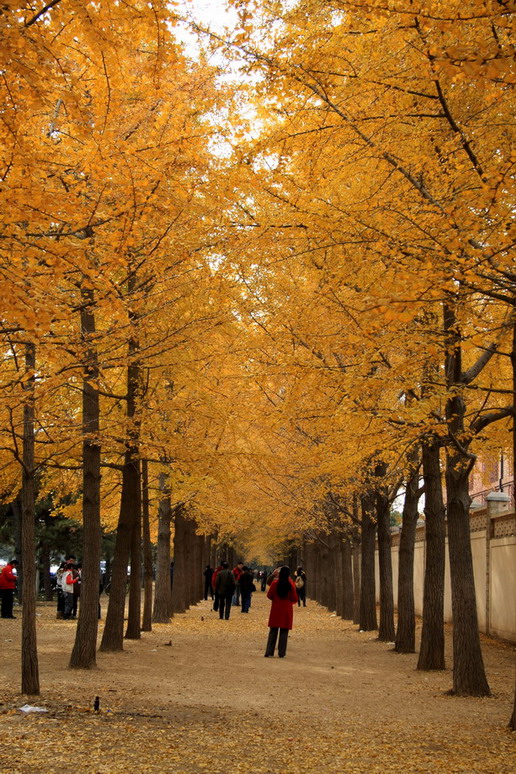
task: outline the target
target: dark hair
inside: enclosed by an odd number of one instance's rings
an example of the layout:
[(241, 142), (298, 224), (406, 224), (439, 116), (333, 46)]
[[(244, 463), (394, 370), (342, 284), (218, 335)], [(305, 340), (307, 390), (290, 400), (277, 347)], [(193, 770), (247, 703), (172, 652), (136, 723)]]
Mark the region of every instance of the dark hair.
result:
[(10, 559), (10, 564), (13, 565), (18, 565), (18, 560), (14, 558), (11, 561)]
[(228, 567), (228, 563), (227, 561), (223, 561), (221, 564), (221, 565), (223, 569), (227, 569)]
[(278, 582), (276, 589), (277, 593), (280, 598), (286, 598), (291, 590), (290, 575), (290, 568), (287, 566), (282, 566), (279, 571)]

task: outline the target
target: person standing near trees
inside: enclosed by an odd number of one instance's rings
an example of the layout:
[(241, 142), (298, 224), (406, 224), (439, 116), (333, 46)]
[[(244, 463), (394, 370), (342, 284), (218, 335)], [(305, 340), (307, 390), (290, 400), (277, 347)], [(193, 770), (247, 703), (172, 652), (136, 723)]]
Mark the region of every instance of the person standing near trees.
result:
[(222, 571), (222, 566), (223, 565), (219, 564), (213, 573), (211, 581), (211, 584), (214, 591), (214, 596), (213, 609), (216, 613), (219, 608), (219, 595), (216, 582), (218, 574)]
[(278, 656), (282, 658), (286, 656), (288, 633), (293, 627), (293, 606), (298, 600), (296, 588), (290, 577), (290, 570), (288, 566), (284, 566), (279, 569), (277, 578), (273, 580), (266, 595), (272, 602), (268, 625), (270, 629), (265, 652), (265, 657), (273, 657), (279, 632)]
[(216, 580), (216, 587), (219, 597), (219, 618), (228, 620), (230, 616), (232, 598), (235, 588), (235, 578), (232, 571), (228, 569), (228, 562), (222, 562), (222, 569), (218, 572)]
[(82, 564), (79, 563), (73, 567), (73, 577), (77, 580), (73, 587), (73, 596), (74, 596), (72, 612), (72, 618), (77, 618), (78, 607), (80, 595), (81, 580), (82, 568)]
[(212, 583), (212, 578), (214, 571), (212, 567), (208, 564), (203, 574), (205, 579), (204, 584), (204, 599), (207, 600), (209, 594), (212, 600), (214, 595)]
[(62, 577), (62, 587), (65, 599), (64, 614), (64, 620), (72, 620), (73, 615), (74, 597), (74, 585), (79, 581), (79, 574), (76, 572), (74, 576), (75, 565), (74, 561), (68, 560), (65, 570)]
[(300, 606), (302, 600), (303, 606), (306, 606), (306, 575), (301, 566), (297, 568), (294, 574), (294, 581), (298, 597), (298, 606)]
[(251, 595), (256, 589), (254, 582), (253, 575), (251, 571), (248, 567), (244, 566), (243, 571), (240, 577), (241, 605), (241, 613), (248, 613), (251, 605)]
[(61, 562), (56, 574), (57, 605), (56, 618), (59, 619), (63, 619), (64, 615), (64, 607), (65, 599), (63, 590), (62, 585), (62, 580), (66, 567), (66, 562)]
[(240, 605), (240, 593), (241, 589), (240, 584), (240, 580), (244, 570), (244, 565), (241, 560), (235, 567), (232, 571), (235, 579), (235, 598), (232, 602), (236, 605)]
[(16, 586), (16, 575), (14, 572), (15, 567), (17, 567), (18, 563), (17, 559), (13, 559), (7, 564), (6, 564), (0, 572), (1, 615), (1, 617), (5, 619), (14, 619), (13, 611), (14, 593)]

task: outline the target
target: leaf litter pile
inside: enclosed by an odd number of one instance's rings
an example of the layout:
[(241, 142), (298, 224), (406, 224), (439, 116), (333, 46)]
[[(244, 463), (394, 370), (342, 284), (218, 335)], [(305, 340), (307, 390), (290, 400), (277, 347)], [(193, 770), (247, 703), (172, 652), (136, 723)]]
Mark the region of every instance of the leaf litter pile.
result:
[[(373, 633), (364, 633), (310, 601), (306, 608), (297, 608), (286, 659), (263, 659), (267, 628), (268, 603), (263, 593), (256, 593), (248, 616), (233, 608), (230, 620), (221, 622), (205, 601), (135, 641), (126, 641), (123, 654), (98, 654), (98, 668), (90, 671), (69, 670), (67, 665), (74, 638), (75, 623), (56, 620), (54, 606), (47, 603), (38, 607), (38, 641), (42, 694), (38, 697), (20, 696), (20, 620), (0, 622), (2, 696), (0, 706), (0, 770), (16, 774), (53, 774), (72, 769), (79, 774), (113, 774), (130, 771), (154, 774), (223, 774), (260, 774), (420, 772), (512, 774), (516, 768), (516, 741), (508, 729), (514, 682), (514, 647), (484, 638), (483, 650), (493, 698), (455, 698), (445, 694), (451, 685), (451, 672), (416, 672), (417, 655), (396, 655), (389, 644), (377, 642)], [(24, 712), (19, 709), (28, 704), (46, 712)]]

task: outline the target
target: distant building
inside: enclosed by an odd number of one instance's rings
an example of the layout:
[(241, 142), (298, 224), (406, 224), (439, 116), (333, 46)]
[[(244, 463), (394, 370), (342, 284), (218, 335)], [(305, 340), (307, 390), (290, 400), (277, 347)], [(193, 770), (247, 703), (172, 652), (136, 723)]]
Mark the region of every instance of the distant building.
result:
[(478, 507), (484, 507), (486, 504), (486, 496), (493, 491), (501, 491), (510, 496), (512, 505), (514, 508), (514, 483), (512, 458), (502, 451), (498, 456), (488, 455), (478, 458), (470, 476), (470, 485), (469, 492), (474, 505)]

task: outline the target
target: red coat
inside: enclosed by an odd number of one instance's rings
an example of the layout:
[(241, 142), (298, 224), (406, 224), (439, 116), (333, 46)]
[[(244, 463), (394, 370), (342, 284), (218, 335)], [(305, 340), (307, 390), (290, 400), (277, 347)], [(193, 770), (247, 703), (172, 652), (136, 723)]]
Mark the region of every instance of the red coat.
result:
[(272, 602), (268, 624), (269, 627), (277, 627), (287, 629), (292, 629), (293, 621), (293, 605), (297, 603), (298, 597), (294, 583), (289, 579), (291, 588), (286, 598), (280, 598), (276, 591), (278, 583), (277, 578), (271, 584), (267, 593), (267, 596)]
[(13, 566), (7, 563), (0, 573), (0, 589), (7, 590), (14, 590), (16, 587), (16, 576), (13, 572)]
[(213, 573), (211, 581), (211, 584), (214, 590), (216, 587), (216, 581), (218, 573), (222, 570), (222, 566), (218, 566)]

